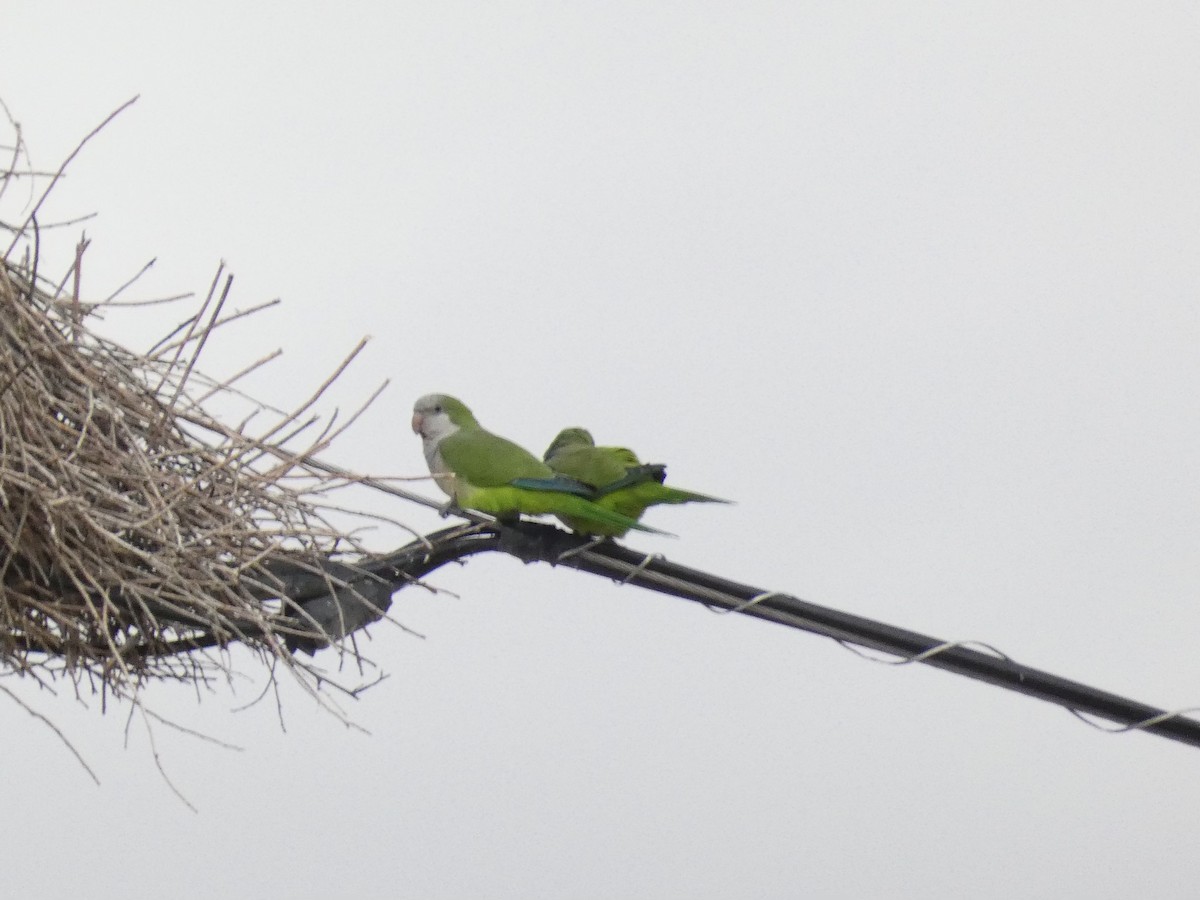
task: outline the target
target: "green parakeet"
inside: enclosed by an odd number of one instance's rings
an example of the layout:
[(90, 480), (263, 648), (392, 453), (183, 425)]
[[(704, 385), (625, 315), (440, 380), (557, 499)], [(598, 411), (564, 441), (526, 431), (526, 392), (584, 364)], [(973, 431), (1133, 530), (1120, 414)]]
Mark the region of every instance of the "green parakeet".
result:
[(456, 398), (442, 394), (428, 394), (415, 402), (412, 423), (413, 431), (421, 436), (426, 460), (437, 484), (459, 506), (502, 517), (549, 514), (579, 522), (589, 533), (603, 528), (623, 535), (629, 528), (657, 532), (614, 510), (591, 502), (594, 491), (574, 478), (554, 474), (550, 467), (519, 446), (482, 428), (468, 408)]
[[(695, 502), (731, 502), (716, 497), (666, 486), (664, 482), (666, 467), (660, 464), (642, 464), (630, 449), (619, 447), (596, 447), (590, 433), (582, 428), (567, 428), (559, 433), (544, 454), (544, 459), (553, 471), (579, 480), (596, 490), (595, 503), (633, 521), (639, 519), (650, 505)], [(599, 535), (622, 536), (626, 531), (617, 527), (579, 521), (563, 516), (563, 521), (576, 531)]]

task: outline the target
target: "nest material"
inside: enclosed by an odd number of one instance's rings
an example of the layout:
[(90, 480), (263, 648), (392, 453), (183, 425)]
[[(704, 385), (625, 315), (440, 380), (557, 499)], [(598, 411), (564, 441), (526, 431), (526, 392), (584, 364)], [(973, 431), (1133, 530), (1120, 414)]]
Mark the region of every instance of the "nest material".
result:
[[(194, 649), (241, 641), (267, 655), (288, 658), (284, 639), (304, 631), (270, 587), (281, 560), (319, 562), (347, 536), (328, 524), (311, 491), (327, 488), (330, 477), (303, 465), (302, 455), (221, 425), (188, 396), (194, 358), (206, 332), (197, 315), (182, 338), (150, 355), (137, 355), (95, 335), (78, 301), (57, 299), (38, 289), (33, 273), (0, 260), (0, 670), (41, 677), (65, 674), (128, 697), (148, 678), (204, 679), (210, 665)], [(296, 421), (287, 415), (269, 433), (277, 436)]]

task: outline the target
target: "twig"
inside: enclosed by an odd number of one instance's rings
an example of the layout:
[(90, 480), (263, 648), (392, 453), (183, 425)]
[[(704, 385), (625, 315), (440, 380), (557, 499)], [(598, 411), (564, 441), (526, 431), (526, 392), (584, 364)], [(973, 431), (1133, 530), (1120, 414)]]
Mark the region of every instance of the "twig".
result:
[(26, 228), (39, 211), (46, 198), (63, 175), (67, 167), (89, 141), (122, 112), (138, 100), (139, 96), (135, 95), (117, 108), (85, 136), (59, 167), (21, 226), (4, 254), (3, 258), (7, 260), (15, 248)]

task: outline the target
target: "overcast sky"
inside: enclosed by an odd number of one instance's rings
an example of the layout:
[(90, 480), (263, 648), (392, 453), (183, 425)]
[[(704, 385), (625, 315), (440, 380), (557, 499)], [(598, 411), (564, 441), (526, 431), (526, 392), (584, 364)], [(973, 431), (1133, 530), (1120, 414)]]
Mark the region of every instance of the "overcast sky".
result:
[[(138, 297), (205, 290), (220, 259), (231, 266), (238, 306), (282, 296), (284, 306), (213, 338), (203, 365), (225, 375), (278, 346), (286, 354), (249, 388), (279, 407), (302, 401), (364, 334), (374, 339), (321, 409), (350, 408), (387, 378), (388, 392), (326, 458), (373, 475), (423, 475), (424, 459), (408, 424), (413, 399), (431, 390), (459, 394), (487, 426), (539, 452), (560, 427), (575, 424), (669, 466), (673, 484), (736, 499), (737, 506), (652, 510), (647, 521), (680, 537), (632, 536), (627, 543), (719, 574), (945, 638), (985, 640), (1025, 663), (1167, 708), (1200, 705), (1200, 252), (1200, 13), (1194, 3), (477, 3), (65, 4), (8, 0), (0, 30), (0, 96), (23, 127), (35, 166), (52, 170), (99, 120), (135, 93), (142, 98), (87, 147), (49, 205), (61, 219), (93, 210), (84, 288), (101, 298), (156, 256)], [(425, 639), (379, 624), (366, 651), (389, 678), (348, 705), (357, 733), (285, 685), (282, 732), (273, 699), (241, 712), (264, 683), (250, 658), (234, 657), (246, 679), (206, 695), (153, 687), (145, 702), (174, 720), (246, 749), (236, 753), (157, 727), (161, 764), (199, 813), (179, 802), (157, 773), (144, 727), (125, 713), (4, 681), (61, 727), (102, 779), (97, 788), (53, 734), (2, 696), (5, 893), (15, 897), (732, 897), (1193, 897), (1200, 863), (1200, 750), (1142, 734), (1106, 736), (1055, 707), (930, 669), (871, 664), (827, 640), (566, 571), (493, 556), (439, 572), (433, 581), (454, 594), (399, 593), (392, 613)], [(105, 323), (125, 343), (145, 348), (183, 313), (147, 309)], [(385, 496), (357, 496), (362, 507), (430, 530), (438, 517)], [(47, 251), (64, 272), (78, 227)], [(382, 526), (367, 543), (388, 550), (405, 537)], [(9, 192), (1, 217), (15, 219), (25, 198)]]

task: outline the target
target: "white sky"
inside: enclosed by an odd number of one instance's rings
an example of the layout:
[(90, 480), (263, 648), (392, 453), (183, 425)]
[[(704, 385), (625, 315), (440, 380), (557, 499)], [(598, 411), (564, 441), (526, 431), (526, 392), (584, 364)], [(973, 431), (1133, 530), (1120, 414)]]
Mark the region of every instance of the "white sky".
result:
[[(157, 256), (140, 296), (205, 289), (220, 258), (230, 262), (239, 306), (281, 296), (286, 304), (210, 344), (206, 368), (227, 374), (276, 346), (287, 355), (251, 387), (278, 406), (299, 402), (365, 334), (374, 340), (323, 409), (350, 408), (385, 378), (390, 390), (328, 459), (382, 476), (423, 473), (419, 441), (407, 429), (412, 399), (434, 389), (459, 394), (489, 427), (538, 451), (561, 426), (578, 424), (670, 465), (674, 484), (737, 499), (737, 507), (654, 510), (648, 521), (681, 535), (629, 543), (726, 576), (950, 639), (985, 639), (1025, 663), (1164, 707), (1200, 705), (1200, 433), (1195, 404), (1200, 381), (1200, 10), (1192, 3), (607, 3), (263, 4), (49, 3), (9, 0), (0, 30), (0, 95), (23, 126), (37, 166), (53, 169), (95, 123), (136, 92), (142, 99), (88, 147), (50, 203), (57, 217), (97, 210), (84, 284), (101, 297)], [(235, 696), (151, 689), (146, 700), (162, 714), (247, 749), (239, 754), (156, 728), (162, 764), (201, 813), (188, 811), (161, 781), (140, 724), (123, 747), (124, 713), (21, 690), (62, 727), (103, 780), (97, 789), (53, 735), (10, 702), (0, 702), (5, 751), (4, 892), (12, 896), (563, 897), (1194, 897), (1200, 820), (1200, 751), (1147, 735), (1104, 736), (1054, 707), (937, 671), (873, 665), (822, 639), (569, 572), (493, 556), (443, 571), (434, 580), (460, 597), (400, 593), (392, 612), (427, 640), (377, 625), (368, 652), (390, 676), (350, 710), (369, 736), (348, 730), (289, 685), (282, 734), (272, 701), (234, 714), (262, 685), (250, 662)], [(142, 347), (182, 314), (138, 311), (110, 327)], [(437, 516), (378, 497), (369, 507), (431, 529)], [(51, 249), (61, 272), (78, 229)], [(383, 529), (370, 543), (385, 550), (403, 539)]]

